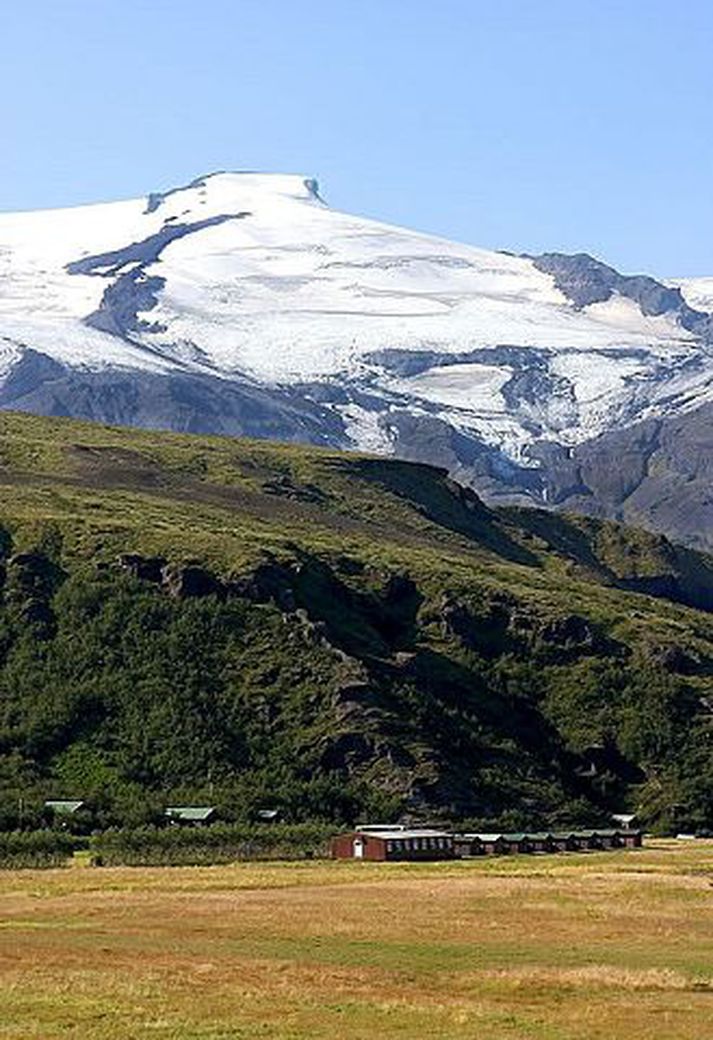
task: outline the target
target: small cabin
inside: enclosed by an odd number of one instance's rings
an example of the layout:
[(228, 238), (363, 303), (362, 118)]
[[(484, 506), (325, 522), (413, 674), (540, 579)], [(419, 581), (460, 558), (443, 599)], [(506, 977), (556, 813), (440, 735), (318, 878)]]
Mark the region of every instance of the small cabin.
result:
[(216, 813), (216, 808), (211, 806), (173, 806), (166, 809), (164, 815), (172, 823), (191, 826), (201, 826), (213, 821)]
[(618, 833), (623, 847), (626, 848), (640, 848), (642, 845), (642, 833), (638, 830), (623, 830)]
[(522, 833), (507, 833), (502, 836), (507, 848), (506, 847), (507, 854), (520, 854), (530, 852), (530, 842), (529, 835)]
[(471, 858), (485, 855), (485, 849), (480, 835), (471, 833), (458, 833), (454, 835), (454, 853), (459, 858)]
[(551, 834), (547, 832), (532, 832), (527, 835), (529, 848), (528, 851), (535, 854), (540, 853), (550, 853), (554, 851)]
[(591, 830), (574, 832), (573, 836), (580, 851), (594, 851), (602, 848), (601, 842), (596, 831)]
[(606, 850), (621, 848), (623, 845), (619, 831), (615, 829), (607, 829), (603, 830), (597, 830), (595, 833), (599, 843), (599, 848)]
[(63, 830), (76, 830), (88, 826), (87, 815), (85, 811), (88, 807), (85, 801), (78, 799), (52, 799), (44, 801), (44, 818), (47, 825), (58, 827)]
[(582, 847), (575, 832), (564, 831), (566, 832), (554, 832), (549, 835), (552, 852), (561, 852), (578, 851)]
[(337, 836), (331, 841), (331, 854), (334, 859), (359, 859), (375, 861), (421, 861), (450, 859), (454, 857), (454, 846), (453, 837), (444, 831), (421, 828), (409, 829), (398, 827), (390, 827), (378, 830), (366, 826), (355, 831)]
[(477, 833), (463, 836), (470, 839), (474, 844), (478, 844), (483, 855), (501, 855), (508, 854), (511, 850), (511, 845), (504, 834), (500, 833)]
[(574, 832), (573, 836), (577, 843), (580, 851), (596, 851), (616, 849), (625, 846), (622, 837), (623, 833), (614, 829), (603, 829), (598, 830), (590, 830)]

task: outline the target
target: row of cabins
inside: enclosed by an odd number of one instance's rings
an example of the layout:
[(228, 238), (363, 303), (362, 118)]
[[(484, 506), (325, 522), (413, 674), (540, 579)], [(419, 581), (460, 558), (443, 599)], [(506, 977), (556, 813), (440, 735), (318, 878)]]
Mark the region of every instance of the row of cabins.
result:
[(454, 854), (461, 858), (484, 855), (531, 853), (547, 853), (606, 850), (641, 847), (642, 841), (641, 832), (632, 830), (599, 829), (582, 831), (505, 833), (487, 834), (460, 834), (454, 836)]
[(642, 832), (628, 828), (578, 831), (497, 833), (455, 833), (434, 829), (379, 825), (362, 827), (355, 831), (337, 836), (331, 842), (331, 853), (334, 858), (385, 861), (462, 859), (496, 855), (548, 853), (638, 848), (642, 843)]

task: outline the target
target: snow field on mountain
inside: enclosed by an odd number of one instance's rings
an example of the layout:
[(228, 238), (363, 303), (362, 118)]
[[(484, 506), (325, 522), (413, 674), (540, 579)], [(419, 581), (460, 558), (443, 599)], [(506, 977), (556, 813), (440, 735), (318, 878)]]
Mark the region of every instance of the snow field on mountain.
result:
[[(392, 406), (438, 417), (520, 458), (525, 447), (543, 436), (574, 445), (611, 427), (668, 409), (689, 408), (712, 396), (713, 358), (671, 315), (647, 317), (633, 301), (617, 296), (578, 310), (529, 259), (463, 245), (328, 209), (307, 177), (268, 174), (216, 174), (163, 194), (130, 201), (42, 212), (0, 215), (0, 378), (5, 378), (26, 349), (36, 350), (71, 368), (208, 373), (223, 380), (249, 381), (310, 394), (305, 384), (330, 383), (352, 394), (368, 390), (369, 406), (357, 398), (335, 404), (357, 446), (383, 452), (392, 449), (387, 417)], [(129, 332), (112, 334), (86, 323), (106, 302), (105, 291), (114, 290)], [(434, 362), (411, 374), (387, 366), (383, 352), (433, 354)], [(713, 309), (713, 278), (679, 283), (691, 305)], [(502, 354), (468, 359), (469, 352), (514, 347), (518, 357)], [(90, 263), (83, 273), (70, 273), (69, 264)], [(150, 300), (136, 290), (144, 283), (153, 286)], [(533, 379), (522, 378), (531, 351)]]

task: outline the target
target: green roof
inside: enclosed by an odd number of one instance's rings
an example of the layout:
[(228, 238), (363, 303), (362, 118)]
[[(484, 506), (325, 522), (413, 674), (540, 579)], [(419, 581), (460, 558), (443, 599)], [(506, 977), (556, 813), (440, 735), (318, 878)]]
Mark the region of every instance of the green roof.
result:
[(83, 808), (85, 804), (82, 800), (47, 800), (45, 803), (45, 808), (49, 809), (58, 814), (71, 815)]
[(456, 840), (467, 841), (478, 841), (490, 843), (494, 841), (499, 841), (504, 840), (505, 835), (501, 832), (493, 833), (481, 833), (483, 832), (473, 833), (468, 833), (456, 834)]
[(171, 818), (181, 820), (192, 822), (199, 822), (207, 820), (215, 811), (215, 807), (187, 806), (168, 807), (165, 811), (165, 815)]

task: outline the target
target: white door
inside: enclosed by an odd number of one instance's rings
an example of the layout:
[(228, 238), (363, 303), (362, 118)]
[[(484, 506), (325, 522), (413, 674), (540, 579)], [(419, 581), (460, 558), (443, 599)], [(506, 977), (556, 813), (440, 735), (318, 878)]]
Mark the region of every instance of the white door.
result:
[(353, 842), (353, 858), (363, 858), (364, 852), (364, 841), (360, 838), (356, 838)]

